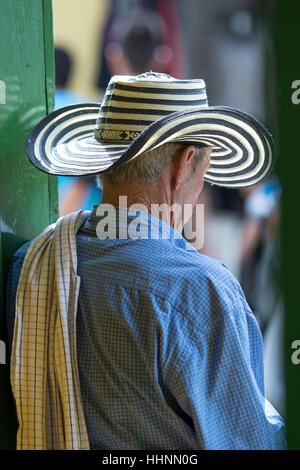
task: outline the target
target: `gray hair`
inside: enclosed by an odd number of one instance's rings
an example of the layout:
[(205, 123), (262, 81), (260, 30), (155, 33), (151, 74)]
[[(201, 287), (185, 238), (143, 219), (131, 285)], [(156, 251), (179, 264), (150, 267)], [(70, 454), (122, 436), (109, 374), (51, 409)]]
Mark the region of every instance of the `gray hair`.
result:
[[(109, 170), (97, 175), (98, 185), (102, 188), (102, 182), (108, 182), (112, 184), (123, 183), (146, 182), (151, 182), (160, 178), (166, 166), (174, 159), (177, 152), (187, 146), (189, 144), (174, 143), (170, 142), (162, 145), (154, 149), (144, 153), (127, 163), (117, 168)], [(195, 154), (192, 161), (193, 163), (193, 171), (195, 171), (199, 162), (206, 158), (206, 147), (195, 148)]]

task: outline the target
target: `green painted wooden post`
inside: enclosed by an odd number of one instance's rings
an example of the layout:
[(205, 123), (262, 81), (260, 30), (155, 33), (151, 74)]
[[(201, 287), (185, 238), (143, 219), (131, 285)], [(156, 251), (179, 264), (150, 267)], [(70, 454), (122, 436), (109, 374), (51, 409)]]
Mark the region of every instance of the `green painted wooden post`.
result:
[(4, 304), (5, 304), (5, 288), (9, 265), (13, 252), (26, 241), (33, 238), (58, 217), (57, 190), (57, 178), (48, 176), (35, 169), (29, 162), (25, 152), (25, 143), (27, 136), (40, 119), (53, 109), (55, 84), (54, 77), (54, 61), (52, 23), (52, 9), (51, 0), (0, 0), (0, 29), (1, 33), (0, 54), (0, 157), (1, 161), (0, 174), (0, 287), (1, 291), (0, 310), (0, 392), (0, 449), (14, 448), (16, 427), (14, 407), (9, 382), (9, 364), (2, 354), (7, 345)]
[(300, 434), (299, 430), (300, 416), (300, 364), (292, 362), (292, 352), (296, 352), (296, 359), (299, 360), (300, 354), (291, 347), (293, 342), (300, 339), (299, 288), (299, 242), (300, 238), (299, 221), (299, 187), (300, 153), (299, 149), (300, 97), (299, 81), (296, 90), (291, 86), (296, 80), (300, 80), (300, 66), (298, 46), (299, 40), (299, 30), (300, 4), (299, 0), (291, 0), (287, 2), (278, 0), (270, 2), (274, 13), (271, 19), (275, 50), (277, 86), (279, 154), (277, 168), (283, 186), (282, 199), (282, 231), (281, 235), (283, 258), (282, 281), (285, 303), (285, 363), (286, 385), (286, 417), (288, 448), (294, 450), (300, 450)]

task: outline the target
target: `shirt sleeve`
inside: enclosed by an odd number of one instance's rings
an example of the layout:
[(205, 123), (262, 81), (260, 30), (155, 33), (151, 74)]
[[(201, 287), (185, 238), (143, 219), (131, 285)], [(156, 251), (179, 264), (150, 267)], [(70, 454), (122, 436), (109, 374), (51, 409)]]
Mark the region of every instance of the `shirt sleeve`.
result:
[(181, 363), (173, 383), (173, 392), (181, 407), (192, 419), (196, 435), (201, 449), (227, 450), (253, 450), (286, 449), (286, 444), (284, 423), (281, 417), (267, 400), (264, 391), (263, 346), (261, 334), (256, 320), (252, 312), (233, 309), (215, 315), (204, 333), (203, 329), (194, 331), (189, 352), (185, 351), (181, 358)]

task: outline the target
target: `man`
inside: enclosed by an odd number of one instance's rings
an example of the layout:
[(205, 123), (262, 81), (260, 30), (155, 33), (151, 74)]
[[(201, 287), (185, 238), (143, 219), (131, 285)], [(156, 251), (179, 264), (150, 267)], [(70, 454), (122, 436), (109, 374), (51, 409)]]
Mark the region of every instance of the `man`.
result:
[[(245, 113), (229, 108), (208, 106), (203, 80), (177, 80), (163, 74), (147, 73), (135, 77), (117, 76), (112, 78), (101, 106), (99, 116), (95, 118), (96, 105), (75, 105), (55, 112), (45, 118), (28, 139), (27, 150), (30, 161), (47, 173), (67, 175), (97, 173), (103, 182), (103, 202), (86, 217), (81, 213), (63, 219), (16, 253), (10, 274), (11, 284), (8, 299), (9, 322), (14, 332), (12, 360), (12, 382), (20, 425), (18, 433), (19, 448), (168, 449), (284, 449), (284, 426), (281, 418), (265, 398), (263, 376), (263, 346), (259, 328), (237, 281), (220, 262), (199, 254), (180, 233), (198, 199), (204, 180), (228, 187), (242, 187), (257, 183), (269, 173), (273, 163), (274, 151), (271, 137), (261, 124)], [(75, 322), (77, 343), (73, 342)], [(77, 372), (81, 384), (77, 388)]]

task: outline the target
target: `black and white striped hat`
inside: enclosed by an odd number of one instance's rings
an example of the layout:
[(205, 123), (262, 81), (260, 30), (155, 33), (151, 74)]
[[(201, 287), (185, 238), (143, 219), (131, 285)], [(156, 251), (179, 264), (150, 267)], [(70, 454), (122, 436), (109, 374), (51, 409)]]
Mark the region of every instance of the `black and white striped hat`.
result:
[(247, 187), (258, 183), (270, 173), (274, 163), (275, 151), (272, 137), (262, 124), (248, 114), (236, 109), (220, 106), (209, 107), (206, 92), (205, 83), (202, 79), (190, 80), (180, 80), (161, 73), (148, 72), (137, 76), (113, 76), (109, 83), (99, 111), (99, 104), (93, 103), (71, 105), (57, 110), (49, 114), (34, 128), (27, 141), (26, 150), (30, 160), (37, 168), (49, 174), (71, 176), (91, 175), (102, 172), (112, 167), (118, 167), (146, 152), (168, 142), (184, 142), (205, 144), (212, 147), (211, 162), (204, 179), (213, 184), (228, 187)]

